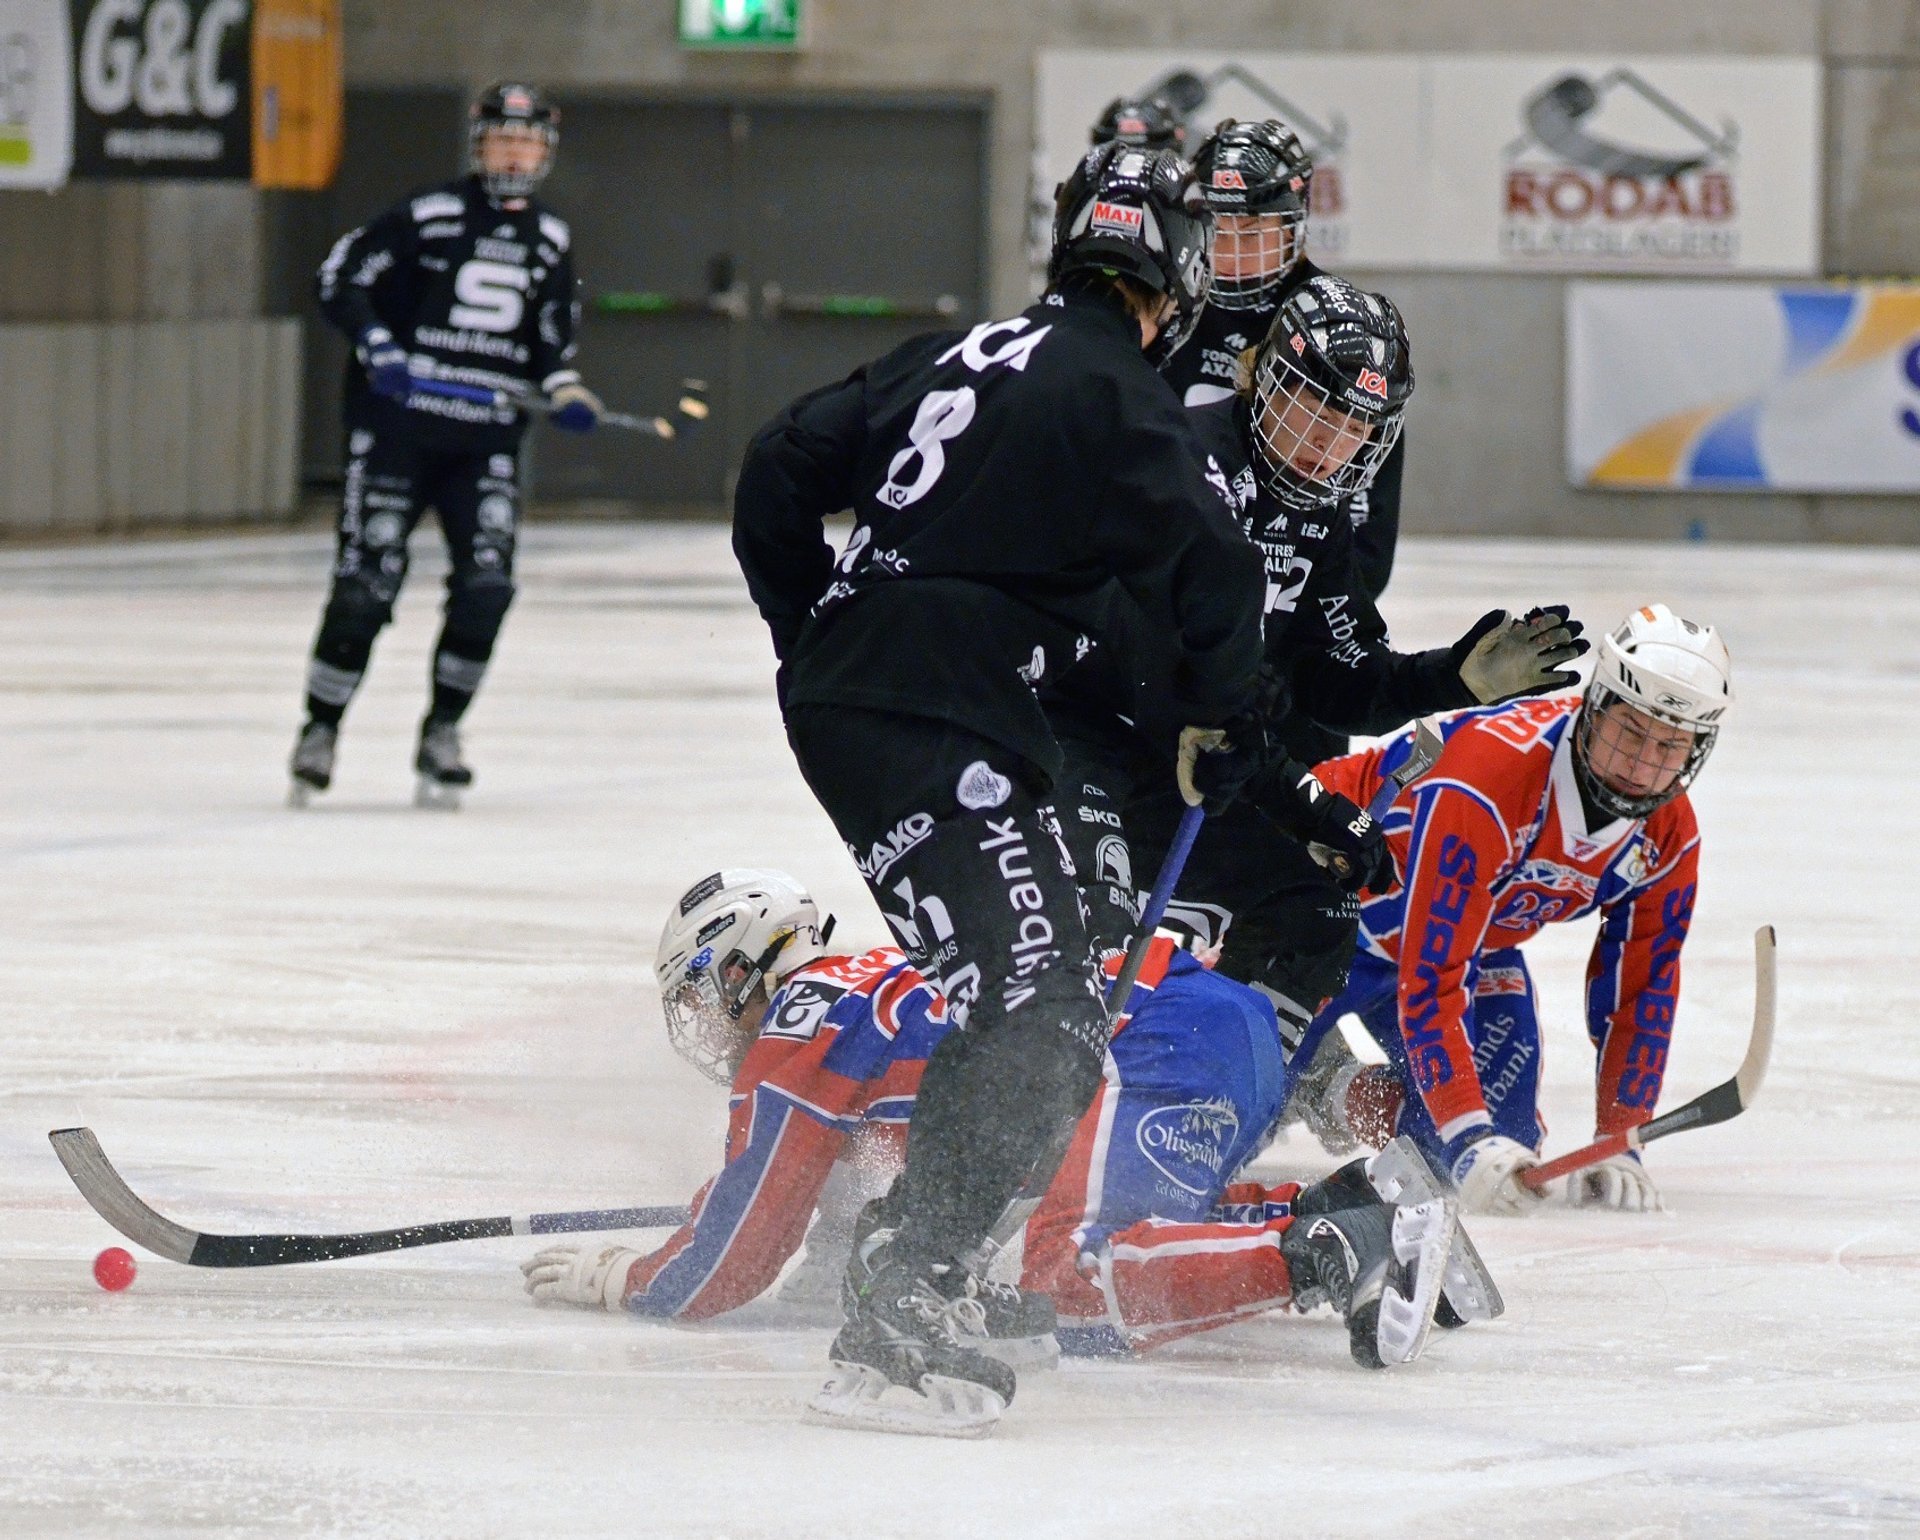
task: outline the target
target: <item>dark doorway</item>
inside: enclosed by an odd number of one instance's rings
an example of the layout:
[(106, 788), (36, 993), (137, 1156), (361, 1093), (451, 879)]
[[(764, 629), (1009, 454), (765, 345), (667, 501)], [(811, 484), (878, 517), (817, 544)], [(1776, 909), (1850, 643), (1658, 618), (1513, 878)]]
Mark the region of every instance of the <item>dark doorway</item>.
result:
[(601, 98), (566, 105), (561, 156), (546, 192), (572, 227), (584, 306), (580, 367), (612, 407), (648, 414), (669, 409), (683, 376), (707, 380), (714, 411), (706, 429), (668, 447), (608, 431), (578, 441), (545, 434), (537, 458), (541, 499), (617, 499), (657, 511), (713, 512), (731, 495), (731, 473), (749, 436), (781, 405), (923, 330), (978, 319), (984, 278), (984, 102), (815, 101), (639, 103)]

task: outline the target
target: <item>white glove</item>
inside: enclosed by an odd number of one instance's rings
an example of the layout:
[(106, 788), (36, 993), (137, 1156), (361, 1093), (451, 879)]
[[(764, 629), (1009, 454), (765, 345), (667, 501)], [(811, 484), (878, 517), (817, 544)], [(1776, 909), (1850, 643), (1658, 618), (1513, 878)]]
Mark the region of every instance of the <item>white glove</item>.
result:
[(1664, 1205), (1657, 1188), (1639, 1159), (1631, 1154), (1620, 1154), (1571, 1174), (1567, 1179), (1565, 1202), (1575, 1207), (1597, 1207), (1637, 1213), (1663, 1212)]
[(1546, 1195), (1520, 1182), (1519, 1173), (1540, 1163), (1534, 1152), (1509, 1137), (1490, 1133), (1469, 1145), (1454, 1161), (1451, 1174), (1458, 1191), (1462, 1213), (1510, 1216), (1523, 1214), (1545, 1201)]
[(611, 1242), (580, 1245), (557, 1245), (542, 1251), (522, 1264), (526, 1291), (539, 1305), (562, 1304), (622, 1311), (627, 1278), (632, 1264), (643, 1259), (644, 1254)]

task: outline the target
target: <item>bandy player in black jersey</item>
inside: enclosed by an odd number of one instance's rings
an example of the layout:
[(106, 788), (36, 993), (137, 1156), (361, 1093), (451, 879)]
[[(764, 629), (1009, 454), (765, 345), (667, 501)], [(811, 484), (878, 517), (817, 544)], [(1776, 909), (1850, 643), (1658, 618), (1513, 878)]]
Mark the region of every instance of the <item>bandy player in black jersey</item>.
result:
[[(1304, 255), (1314, 164), (1295, 133), (1277, 118), (1245, 123), (1229, 119), (1221, 123), (1195, 153), (1196, 175), (1215, 217), (1212, 257), (1214, 288), (1192, 340), (1169, 360), (1164, 371), (1187, 406), (1199, 406), (1233, 397), (1244, 354), (1264, 340), (1284, 299), (1323, 271)], [(1353, 524), (1356, 567), (1369, 599), (1377, 599), (1390, 578), (1397, 537), (1405, 436), (1382, 463), (1370, 488), (1350, 499), (1346, 511)]]
[[(1014, 1393), (1011, 1373), (956, 1341), (952, 1320), (1003, 1305), (977, 1287), (987, 1234), (1026, 1180), (1043, 1187), (1100, 1080), (1109, 1026), (1073, 872), (1054, 808), (1063, 756), (1034, 692), (1128, 639), (1116, 616), (1134, 615), (1170, 678), (1168, 776), (1181, 728), (1223, 725), (1251, 705), (1260, 660), (1261, 564), (1236, 522), (1229, 485), (1154, 364), (1184, 333), (1206, 297), (1206, 217), (1186, 164), (1173, 154), (1111, 143), (1091, 150), (1058, 194), (1047, 295), (1021, 314), (915, 340), (788, 407), (754, 438), (738, 476), (733, 540), (751, 592), (773, 634), (787, 734), (805, 778), (844, 839), (908, 957), (940, 987), (955, 1029), (930, 1058), (913, 1116), (903, 1177), (849, 1264), (845, 1323), (830, 1352), (836, 1372), (810, 1409), (827, 1422), (973, 1435), (989, 1431)], [(850, 507), (855, 528), (840, 553), (823, 539), (822, 518)]]
[[(429, 505), (436, 511), (451, 559), (443, 627), (434, 650), (430, 701), (416, 755), (421, 805), (453, 806), (473, 775), (463, 762), (457, 725), (477, 692), (514, 593), (513, 562), (520, 514), (519, 451), (528, 418), (519, 401), (542, 405), (558, 428), (580, 432), (594, 428), (603, 406), (572, 367), (578, 307), (568, 225), (532, 196), (554, 160), (559, 113), (533, 85), (505, 81), (484, 90), (470, 109), (469, 172), (462, 178), (404, 200), (337, 241), (316, 276), (319, 308), (354, 344), (344, 383), (345, 474), (332, 585), (308, 667), (306, 710), (291, 766), (296, 807), (331, 783), (339, 725), (407, 575), (409, 537)], [(499, 392), (493, 404), (432, 391), (433, 382)]]

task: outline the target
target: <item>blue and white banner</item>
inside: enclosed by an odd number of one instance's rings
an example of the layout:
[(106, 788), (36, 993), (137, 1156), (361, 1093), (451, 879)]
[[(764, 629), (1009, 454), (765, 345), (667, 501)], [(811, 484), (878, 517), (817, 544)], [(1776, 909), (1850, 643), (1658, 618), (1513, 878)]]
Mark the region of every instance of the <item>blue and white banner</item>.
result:
[(1624, 489), (1920, 492), (1920, 284), (1793, 285), (1614, 281), (1575, 283), (1567, 289), (1567, 457), (1573, 485)]

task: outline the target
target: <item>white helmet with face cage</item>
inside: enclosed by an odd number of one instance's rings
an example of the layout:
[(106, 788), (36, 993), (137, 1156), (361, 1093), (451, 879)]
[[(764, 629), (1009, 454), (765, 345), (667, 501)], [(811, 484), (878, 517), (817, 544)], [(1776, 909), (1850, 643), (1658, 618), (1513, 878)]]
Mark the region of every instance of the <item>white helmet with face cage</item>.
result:
[(679, 898), (663, 931), (655, 963), (670, 1042), (681, 1057), (721, 1084), (729, 1083), (751, 1040), (740, 1028), (740, 1017), (760, 989), (770, 998), (785, 977), (823, 955), (834, 924), (832, 915), (822, 922), (816, 901), (796, 879), (778, 870), (728, 869), (703, 878)]
[[(1583, 788), (1594, 802), (1617, 817), (1643, 818), (1691, 784), (1715, 744), (1722, 720), (1733, 702), (1730, 655), (1717, 629), (1678, 617), (1663, 603), (1636, 608), (1615, 630), (1601, 639), (1581, 710), (1576, 744)], [(1691, 730), (1692, 741), (1686, 762), (1670, 784), (1647, 796), (1629, 796), (1608, 786), (1588, 769), (1593, 727), (1609, 707), (1622, 703), (1663, 723)]]

